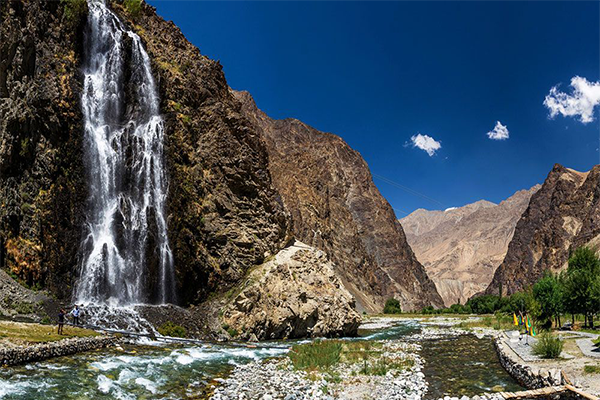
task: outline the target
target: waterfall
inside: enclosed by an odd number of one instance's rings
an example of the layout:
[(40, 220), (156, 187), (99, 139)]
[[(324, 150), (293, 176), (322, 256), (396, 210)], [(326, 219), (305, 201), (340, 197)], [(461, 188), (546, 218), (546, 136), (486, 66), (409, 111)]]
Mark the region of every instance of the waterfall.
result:
[(128, 29), (102, 0), (88, 0), (89, 12), (87, 30), (85, 36), (84, 86), (82, 97), (82, 109), (84, 121), (84, 149), (89, 191), (86, 213), (85, 233), (81, 245), (80, 276), (75, 289), (75, 302), (108, 306), (126, 306), (142, 303), (166, 303), (175, 301), (173, 256), (168, 241), (166, 219), (164, 213), (167, 190), (167, 182), (163, 154), (164, 123), (159, 111), (159, 99), (148, 56), (138, 35)]

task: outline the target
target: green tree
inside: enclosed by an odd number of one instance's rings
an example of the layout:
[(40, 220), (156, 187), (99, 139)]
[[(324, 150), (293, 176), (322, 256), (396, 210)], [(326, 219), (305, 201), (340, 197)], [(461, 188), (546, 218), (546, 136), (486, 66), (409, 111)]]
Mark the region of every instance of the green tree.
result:
[(564, 298), (565, 310), (573, 314), (583, 314), (585, 318), (585, 324), (593, 327), (593, 319), (594, 315), (600, 312), (600, 259), (593, 250), (587, 247), (580, 247), (574, 251), (569, 260), (569, 264), (566, 273), (563, 277), (565, 295)]
[(495, 312), (498, 308), (500, 297), (493, 295), (483, 295), (478, 297), (474, 297), (468, 300), (467, 304), (475, 314), (491, 314)]
[(539, 305), (539, 311), (538, 318), (551, 328), (553, 320), (557, 327), (561, 325), (560, 316), (563, 310), (563, 288), (559, 277), (547, 271), (541, 279), (534, 284), (532, 292), (533, 292), (533, 296)]
[(397, 299), (391, 298), (386, 301), (383, 312), (385, 314), (400, 314), (401, 312), (401, 307), (400, 303)]

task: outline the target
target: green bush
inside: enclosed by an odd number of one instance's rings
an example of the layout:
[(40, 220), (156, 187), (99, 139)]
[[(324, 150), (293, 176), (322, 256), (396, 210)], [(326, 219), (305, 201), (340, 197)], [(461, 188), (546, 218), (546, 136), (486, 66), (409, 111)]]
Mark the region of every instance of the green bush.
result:
[(82, 19), (86, 16), (88, 11), (87, 6), (87, 0), (61, 0), (61, 4), (63, 5), (64, 9), (64, 14), (63, 12), (65, 22), (71, 27), (74, 28), (78, 26), (82, 21)]
[(141, 9), (141, 0), (124, 0), (123, 4), (125, 9), (130, 16), (134, 19), (135, 19), (140, 15)]
[(34, 310), (33, 304), (24, 302), (18, 302), (20, 303), (16, 303), (12, 304), (12, 307), (17, 313), (22, 315), (31, 314), (35, 311)]
[(543, 358), (550, 358), (554, 359), (559, 357), (562, 351), (564, 343), (560, 338), (554, 336), (547, 332), (544, 332), (538, 339), (537, 343), (533, 346), (533, 353)]
[(384, 314), (399, 314), (402, 312), (400, 303), (397, 299), (391, 298), (386, 301), (383, 311)]
[(289, 357), (295, 369), (304, 369), (327, 368), (337, 364), (340, 360), (342, 348), (342, 342), (337, 340), (318, 340), (311, 343), (293, 346), (288, 354)]
[(238, 336), (238, 331), (234, 328), (229, 327), (227, 330), (227, 332), (232, 338)]
[(158, 328), (158, 332), (162, 335), (164, 336), (177, 337), (185, 338), (187, 335), (186, 329), (184, 327), (174, 324), (173, 323), (169, 321)]

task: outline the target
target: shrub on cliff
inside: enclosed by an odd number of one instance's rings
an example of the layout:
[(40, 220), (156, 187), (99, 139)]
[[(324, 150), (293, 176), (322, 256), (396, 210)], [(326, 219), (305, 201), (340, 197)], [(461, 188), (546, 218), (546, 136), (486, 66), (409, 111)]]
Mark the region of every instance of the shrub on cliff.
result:
[(162, 335), (165, 336), (176, 337), (180, 337), (185, 338), (187, 335), (186, 329), (169, 321), (158, 328), (158, 332)]
[(140, 15), (141, 9), (141, 0), (124, 0), (123, 5), (125, 9), (130, 16), (131, 18), (135, 19)]
[(63, 15), (65, 23), (72, 28), (76, 28), (82, 22), (83, 18), (87, 15), (88, 9), (86, 0), (61, 0), (61, 4), (63, 5)]
[(386, 301), (383, 311), (384, 314), (399, 314), (402, 312), (400, 303), (397, 299), (391, 298)]
[(564, 343), (561, 339), (545, 331), (538, 339), (537, 343), (533, 347), (533, 353), (543, 358), (558, 358), (562, 351)]

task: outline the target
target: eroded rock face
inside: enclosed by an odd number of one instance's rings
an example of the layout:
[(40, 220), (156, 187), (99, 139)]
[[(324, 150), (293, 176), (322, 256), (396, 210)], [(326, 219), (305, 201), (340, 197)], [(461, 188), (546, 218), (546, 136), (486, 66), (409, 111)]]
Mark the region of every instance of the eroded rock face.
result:
[(369, 168), (359, 153), (350, 148), (340, 137), (318, 131), (296, 119), (272, 120), (257, 108), (248, 92), (234, 92), (238, 99), (242, 102), (244, 113), (266, 140), (269, 157), (269, 167), (275, 188), (280, 192), (286, 208), (291, 213), (294, 236), (305, 243), (325, 251), (331, 258), (338, 274), (347, 289), (354, 295), (361, 310), (380, 312), (386, 299), (393, 296), (401, 301), (404, 310), (415, 310), (429, 305), (442, 306), (442, 301), (433, 283), (415, 257), (405, 238), (404, 233), (390, 205), (381, 195), (373, 183)]
[(0, 1), (0, 267), (10, 270), (30, 286), (45, 286), (60, 296), (70, 296), (72, 277), (71, 272), (76, 265), (83, 218), (83, 207), (87, 196), (82, 158), (82, 120), (79, 102), (81, 87), (79, 68), (82, 56), (82, 32), (86, 19), (85, 8), (79, 13), (67, 15), (61, 1), (23, 1)]
[(333, 266), (325, 253), (297, 241), (282, 250), (271, 260), (253, 269), (243, 284), (241, 291), (233, 296), (231, 300), (223, 309), (222, 322), (235, 331), (244, 339), (268, 339), (281, 338), (354, 336), (361, 320), (356, 310), (353, 298), (336, 276)]
[(159, 88), (161, 108), (165, 122), (165, 153), (168, 172), (169, 188), (167, 209), (169, 240), (174, 255), (179, 299), (182, 305), (201, 302), (212, 292), (225, 291), (240, 280), (251, 266), (262, 263), (265, 258), (281, 249), (287, 238), (288, 221), (277, 193), (272, 186), (268, 166), (268, 157), (264, 142), (256, 131), (240, 113), (240, 106), (230, 92), (220, 64), (202, 55), (196, 47), (187, 41), (177, 26), (158, 17), (153, 7), (143, 3), (140, 15), (133, 18), (117, 0), (111, 4), (116, 13), (139, 34), (148, 52)]
[(496, 204), (483, 200), (461, 207), (439, 211), (417, 210), (400, 221), (406, 233), (407, 241), (435, 284), (447, 307), (458, 302), (464, 304), (471, 296), (486, 289), (490, 282), (495, 271), (504, 259), (517, 222), (527, 207), (531, 196), (540, 188), (539, 184), (530, 189), (519, 191), (499, 204)]
[(503, 293), (510, 294), (528, 287), (534, 283), (548, 270), (555, 272), (566, 268), (569, 255), (575, 248), (586, 245), (596, 247), (600, 245), (600, 165), (585, 173), (575, 171), (556, 164), (537, 193), (532, 196), (528, 207), (518, 222), (506, 256), (494, 275), (493, 279), (485, 292), (496, 295), (502, 282)]
[[(154, 8), (142, 2), (140, 14), (133, 16), (120, 0), (108, 4), (140, 36), (151, 59), (152, 70), (158, 84), (165, 125), (165, 154), (169, 183), (167, 217), (170, 245), (174, 253), (179, 304), (185, 305), (203, 303), (212, 292), (224, 293), (241, 282), (249, 269), (278, 252), (293, 235), (330, 254), (341, 281), (367, 310), (380, 311), (385, 298), (396, 296), (407, 310), (431, 304), (441, 305), (441, 299), (404, 239), (404, 235), (390, 207), (374, 186), (364, 160), (337, 136), (324, 134), (294, 120), (261, 122), (228, 86), (219, 63), (201, 55), (198, 49), (188, 42), (177, 27), (156, 15)], [(30, 284), (47, 285), (53, 294), (69, 299), (78, 271), (81, 238), (87, 192), (83, 154), (83, 131), (80, 100), (82, 86), (80, 70), (86, 10), (67, 10), (68, 5), (80, 2), (28, 2), (15, 0), (0, 3), (0, 118), (0, 262)], [(133, 88), (125, 84), (126, 97)]]

